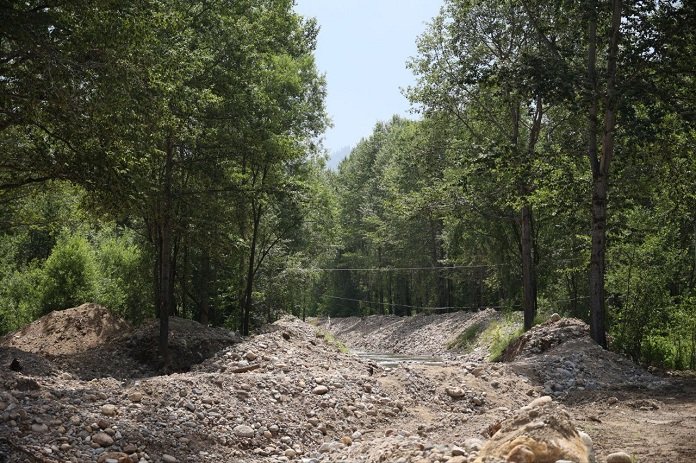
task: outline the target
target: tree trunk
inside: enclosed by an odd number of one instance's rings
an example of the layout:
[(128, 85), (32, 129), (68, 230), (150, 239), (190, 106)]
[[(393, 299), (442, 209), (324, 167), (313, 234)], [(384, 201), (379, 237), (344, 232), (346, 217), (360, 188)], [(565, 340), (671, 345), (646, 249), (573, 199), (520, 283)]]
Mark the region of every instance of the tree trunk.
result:
[(589, 141), (588, 152), (592, 169), (593, 179), (591, 216), (592, 214), (591, 240), (592, 244), (590, 266), (590, 328), (592, 337), (601, 347), (607, 348), (605, 295), (604, 280), (605, 275), (607, 204), (609, 168), (614, 152), (614, 133), (616, 121), (617, 98), (616, 91), (617, 58), (620, 33), (622, 6), (621, 0), (613, 0), (610, 41), (608, 50), (607, 69), (607, 85), (605, 99), (604, 130), (602, 141), (602, 151), (600, 157), (597, 147), (597, 109), (598, 101), (596, 81), (596, 43), (597, 39), (596, 2), (592, 3), (588, 28), (588, 82), (590, 93), (589, 118), (590, 116), (588, 135)]
[(172, 252), (172, 219), (171, 215), (172, 203), (173, 158), (174, 148), (168, 140), (166, 151), (163, 182), (163, 195), (160, 214), (159, 239), (159, 261), (160, 265), (159, 272), (159, 301), (160, 305), (159, 310), (160, 327), (159, 334), (159, 353), (165, 364), (169, 365), (168, 348), (168, 336), (169, 316), (173, 309)]
[(199, 298), (200, 302), (199, 309), (199, 322), (203, 325), (207, 325), (209, 322), (209, 293), (210, 271), (210, 257), (209, 252), (206, 248), (202, 253), (201, 261)]
[(258, 206), (252, 205), (253, 209), (253, 220), (252, 239), (249, 254), (247, 272), (246, 287), (244, 296), (242, 326), (242, 336), (248, 336), (250, 332), (250, 316), (253, 303), (253, 286), (255, 271), (256, 251), (260, 220), (262, 209), (260, 205)]
[(531, 206), (526, 205), (521, 208), (520, 225), (520, 231), (523, 285), (524, 331), (528, 330), (532, 328), (537, 309), (536, 296), (536, 284), (533, 248), (533, 228), (532, 211)]

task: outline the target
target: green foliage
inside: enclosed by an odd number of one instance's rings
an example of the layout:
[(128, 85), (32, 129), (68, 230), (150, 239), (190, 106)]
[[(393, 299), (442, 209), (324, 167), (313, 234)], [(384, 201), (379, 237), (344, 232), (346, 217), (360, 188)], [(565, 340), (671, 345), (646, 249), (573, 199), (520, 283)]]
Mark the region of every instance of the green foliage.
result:
[(152, 315), (150, 308), (152, 291), (149, 279), (142, 277), (148, 273), (148, 261), (141, 247), (136, 244), (134, 233), (126, 230), (120, 233), (113, 229), (103, 230), (98, 237), (95, 252), (95, 258), (98, 271), (95, 292), (95, 302), (105, 306), (118, 315), (137, 323)]
[(322, 338), (328, 346), (339, 351), (343, 353), (348, 353), (349, 351), (348, 347), (344, 343), (339, 340), (330, 332), (323, 329), (317, 329), (316, 333), (317, 337)]
[(468, 353), (475, 345), (478, 337), (484, 330), (487, 324), (484, 322), (480, 322), (469, 327), (463, 331), (454, 339), (447, 343), (447, 350), (461, 350)]
[(97, 269), (93, 250), (85, 238), (78, 236), (63, 236), (58, 241), (43, 266), (43, 293), (41, 297), (40, 309), (43, 315), (51, 311), (73, 307), (94, 300), (97, 277)]
[(501, 319), (491, 322), (481, 335), (481, 339), (484, 344), (488, 346), (489, 353), (488, 360), (494, 362), (501, 360), (503, 353), (507, 347), (524, 333), (524, 329), (521, 325), (520, 317), (515, 317), (508, 314)]

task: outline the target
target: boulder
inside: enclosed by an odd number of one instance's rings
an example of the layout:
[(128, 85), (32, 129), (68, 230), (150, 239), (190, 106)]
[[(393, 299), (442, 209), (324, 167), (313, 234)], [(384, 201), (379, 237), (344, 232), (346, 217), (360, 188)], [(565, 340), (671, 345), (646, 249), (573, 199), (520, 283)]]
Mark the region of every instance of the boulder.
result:
[(567, 460), (579, 463), (594, 463), (591, 446), (572, 424), (570, 417), (565, 409), (546, 398), (540, 398), (517, 411), (512, 416), (500, 423), (500, 428), (482, 447), (474, 463), (510, 462), (521, 463), (553, 463), (559, 460)]

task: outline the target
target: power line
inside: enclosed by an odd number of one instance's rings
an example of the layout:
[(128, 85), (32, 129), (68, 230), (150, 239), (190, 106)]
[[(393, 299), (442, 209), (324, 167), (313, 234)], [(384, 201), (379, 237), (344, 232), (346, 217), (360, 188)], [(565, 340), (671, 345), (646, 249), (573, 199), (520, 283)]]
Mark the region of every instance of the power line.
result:
[(339, 272), (348, 271), (375, 271), (379, 272), (396, 271), (436, 270), (435, 271), (457, 269), (469, 269), (492, 268), (511, 266), (508, 264), (492, 264), (490, 265), (461, 265), (437, 267), (382, 267), (360, 268), (295, 268), (291, 270), (310, 272), (311, 271)]
[[(358, 299), (333, 296), (323, 296), (330, 299), (331, 299), (379, 305), (400, 307), (424, 310), (432, 311), (451, 310), (477, 310), (490, 308), (495, 309), (521, 309), (522, 305), (508, 305), (504, 306), (496, 305), (466, 306), (447, 306), (439, 307), (419, 306), (404, 304), (385, 302), (373, 301), (362, 299)], [(551, 304), (562, 302), (571, 302), (574, 300), (589, 299), (589, 296), (578, 296), (577, 298), (571, 299), (563, 299), (544, 301), (543, 302)]]
[(488, 306), (488, 305), (479, 307), (477, 306), (453, 306), (437, 307), (419, 306), (404, 304), (386, 302), (372, 301), (360, 299), (347, 298), (335, 296), (323, 296), (332, 299), (365, 303), (388, 306), (393, 306), (425, 310), (461, 310), (468, 309), (470, 310), (482, 308), (502, 308), (502, 306)]

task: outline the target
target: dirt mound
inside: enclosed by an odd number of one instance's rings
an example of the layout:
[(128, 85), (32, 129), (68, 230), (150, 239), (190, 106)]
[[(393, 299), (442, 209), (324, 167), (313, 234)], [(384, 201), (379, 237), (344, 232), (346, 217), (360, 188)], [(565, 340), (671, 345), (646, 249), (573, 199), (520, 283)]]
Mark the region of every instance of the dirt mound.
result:
[(468, 328), (496, 318), (497, 314), (492, 308), (478, 312), (466, 312), (462, 311), (448, 314), (427, 315), (423, 314), (411, 317), (401, 317), (390, 315), (376, 315), (364, 317), (351, 317), (327, 320), (323, 320), (322, 327), (328, 329), (342, 341), (353, 349), (371, 352), (390, 352), (403, 354), (426, 355), (436, 355), (440, 356), (448, 352), (448, 344), (457, 338), (457, 336)]
[[(52, 312), (18, 331), (7, 335), (0, 340), (0, 362), (6, 366), (16, 358), (26, 374), (47, 376), (65, 373), (86, 380), (105, 377), (111, 377), (123, 379), (156, 375), (165, 364), (158, 356), (159, 320), (152, 320), (135, 329), (128, 322), (112, 314), (107, 308), (94, 304), (85, 304), (75, 308)], [(187, 371), (194, 365), (212, 356), (224, 347), (241, 342), (241, 336), (226, 329), (208, 327), (191, 320), (170, 316), (169, 327), (170, 364), (166, 372)]]
[(546, 322), (531, 329), (509, 345), (503, 355), (503, 360), (511, 363), (514, 370), (533, 379), (544, 387), (544, 393), (557, 397), (564, 397), (571, 393), (588, 390), (655, 389), (663, 387), (665, 382), (619, 354), (603, 349), (590, 338), (588, 325), (580, 320), (571, 318), (563, 319), (554, 316)]
[(541, 354), (556, 346), (564, 343), (572, 339), (585, 338), (589, 337), (589, 326), (581, 320), (573, 318), (559, 318), (553, 317), (545, 322), (532, 328), (521, 336), (507, 347), (502, 356), (502, 360), (508, 362), (520, 357), (524, 357)]
[(26, 352), (37, 353), (48, 356), (62, 356), (84, 352), (98, 347), (127, 333), (131, 328), (130, 324), (124, 320), (114, 315), (107, 309), (96, 304), (87, 303), (78, 307), (52, 312), (28, 325), (17, 332), (9, 334), (0, 339), (0, 346), (13, 347)]
[[(170, 363), (168, 367), (170, 371), (180, 372), (189, 371), (193, 365), (200, 363), (225, 347), (242, 342), (242, 337), (238, 334), (223, 328), (205, 326), (195, 321), (176, 317), (169, 317), (169, 341)], [(128, 355), (143, 364), (155, 369), (163, 367), (163, 360), (159, 357), (158, 352), (159, 320), (151, 320), (128, 335), (127, 339), (123, 341), (124, 349)]]

